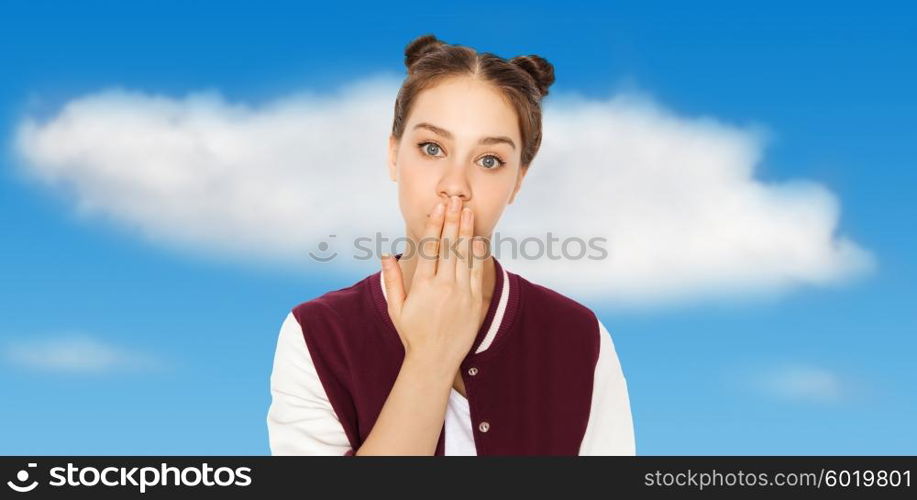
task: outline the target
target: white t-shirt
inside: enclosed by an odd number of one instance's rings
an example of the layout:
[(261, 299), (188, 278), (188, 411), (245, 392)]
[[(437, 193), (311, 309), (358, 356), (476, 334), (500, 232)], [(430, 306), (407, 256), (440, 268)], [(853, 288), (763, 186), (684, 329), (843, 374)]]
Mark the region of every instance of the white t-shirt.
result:
[(450, 392), (449, 402), (446, 409), (444, 455), (468, 455), (473, 456), (477, 455), (474, 440), (468, 400), (453, 387)]
[[(350, 449), (351, 445), (321, 383), (307, 347), (299, 324), (292, 312), (287, 315), (280, 330), (271, 377), (272, 400), (267, 417), (271, 455), (342, 455)], [(635, 444), (632, 419), (626, 383), (609, 332), (599, 320), (600, 340), (600, 351), (595, 373), (589, 422), (578, 455), (635, 455)], [(444, 455), (476, 455), (468, 400), (452, 387), (445, 415), (445, 432)], [(502, 322), (508, 301), (510, 280), (504, 267), (501, 295), (490, 327), (476, 352), (481, 352), (490, 346)], [(378, 279), (385, 295), (384, 281)]]

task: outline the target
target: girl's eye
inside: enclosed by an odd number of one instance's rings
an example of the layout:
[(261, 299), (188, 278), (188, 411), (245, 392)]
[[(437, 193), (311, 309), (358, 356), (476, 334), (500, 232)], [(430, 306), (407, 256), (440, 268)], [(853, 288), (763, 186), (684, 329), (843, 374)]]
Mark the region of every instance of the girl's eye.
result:
[[(429, 141), (419, 143), (418, 145), (423, 153), (429, 156), (438, 157), (438, 153), (440, 153), (442, 149), (437, 143)], [(487, 169), (495, 169), (505, 165), (506, 162), (499, 157), (493, 154), (482, 157), (484, 163), (482, 166)]]
[(423, 142), (418, 145), (424, 153), (433, 156), (437, 156), (437, 154), (441, 149), (439, 145), (433, 142)]
[[(488, 169), (494, 169), (502, 166), (506, 163), (498, 157), (494, 155), (488, 155), (482, 158), (486, 164), (481, 166), (483, 166)], [(486, 160), (491, 160), (489, 162)]]

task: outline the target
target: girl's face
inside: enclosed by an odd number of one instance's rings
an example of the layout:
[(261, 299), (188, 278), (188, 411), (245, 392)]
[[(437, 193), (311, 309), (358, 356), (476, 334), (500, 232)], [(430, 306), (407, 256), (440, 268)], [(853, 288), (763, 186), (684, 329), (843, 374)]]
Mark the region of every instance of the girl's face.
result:
[(451, 195), (461, 197), (463, 207), (470, 207), (474, 215), (474, 235), (490, 238), (504, 208), (514, 200), (527, 169), (521, 169), (521, 138), (515, 110), (502, 96), (500, 91), (487, 84), (468, 77), (452, 77), (422, 91), (416, 96), (400, 142), (390, 136), (388, 163), (390, 178), (398, 184), (400, 208), (406, 224), (407, 236), (416, 242), (422, 237), (427, 217), (439, 200), (448, 201)]

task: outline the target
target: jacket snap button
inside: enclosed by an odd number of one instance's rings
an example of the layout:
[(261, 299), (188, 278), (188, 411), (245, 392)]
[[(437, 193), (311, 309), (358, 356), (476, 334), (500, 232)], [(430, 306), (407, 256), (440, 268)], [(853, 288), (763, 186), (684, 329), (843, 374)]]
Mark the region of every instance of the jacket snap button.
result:
[(486, 433), (489, 429), (490, 425), (487, 421), (484, 421), (479, 424), (479, 430)]
[(478, 369), (475, 367), (470, 367), (467, 372), (470, 376), (474, 376), (478, 373)]

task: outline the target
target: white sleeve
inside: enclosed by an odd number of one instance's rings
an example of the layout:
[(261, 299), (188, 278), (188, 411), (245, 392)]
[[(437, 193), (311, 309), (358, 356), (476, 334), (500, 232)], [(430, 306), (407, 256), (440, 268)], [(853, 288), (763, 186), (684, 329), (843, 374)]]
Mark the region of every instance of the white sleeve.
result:
[(352, 455), (353, 451), (342, 425), (328, 398), (314, 366), (300, 326), (295, 316), (290, 312), (281, 326), (270, 379), (272, 401), (267, 414), (267, 422), (271, 455)]
[(603, 324), (599, 320), (600, 350), (595, 370), (591, 409), (586, 431), (580, 447), (579, 455), (636, 455), (633, 424), (626, 381), (618, 359), (611, 336)]

